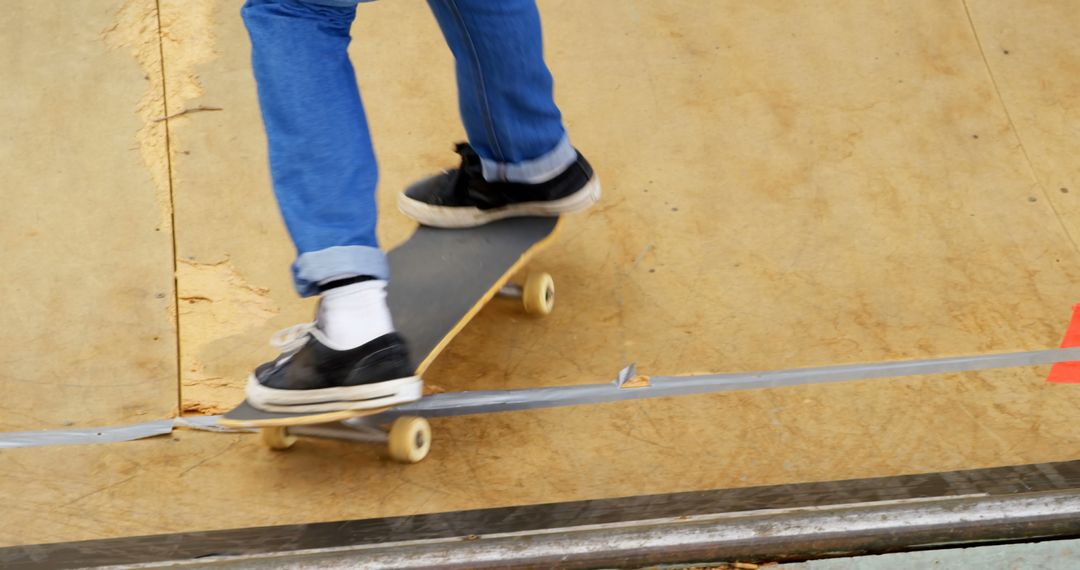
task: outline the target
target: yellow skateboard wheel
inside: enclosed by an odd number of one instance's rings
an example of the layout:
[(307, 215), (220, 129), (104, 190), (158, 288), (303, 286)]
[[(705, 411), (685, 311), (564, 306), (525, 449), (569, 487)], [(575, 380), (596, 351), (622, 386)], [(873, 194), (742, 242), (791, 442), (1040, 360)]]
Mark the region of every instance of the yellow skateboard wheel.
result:
[(263, 443), (273, 450), (284, 450), (290, 448), (296, 441), (298, 437), (288, 434), (288, 427), (266, 427), (261, 429), (261, 436)]
[(398, 418), (392, 423), (389, 433), (388, 443), (390, 457), (394, 460), (403, 463), (416, 463), (424, 459), (429, 454), (431, 443), (431, 430), (430, 425), (426, 419), (419, 417), (403, 417)]
[(555, 295), (554, 280), (550, 274), (543, 272), (539, 273), (531, 273), (527, 276), (522, 293), (522, 300), (526, 314), (538, 316), (545, 316), (551, 313), (553, 308)]

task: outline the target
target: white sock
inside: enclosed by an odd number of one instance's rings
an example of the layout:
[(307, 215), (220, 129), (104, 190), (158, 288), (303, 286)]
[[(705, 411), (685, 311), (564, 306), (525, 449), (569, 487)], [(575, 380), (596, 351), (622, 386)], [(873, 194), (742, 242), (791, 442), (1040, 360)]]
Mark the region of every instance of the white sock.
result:
[(328, 346), (336, 350), (346, 350), (360, 346), (378, 337), (394, 331), (390, 313), (386, 302), (386, 281), (370, 280), (330, 289), (322, 293), (317, 318), (318, 328), (329, 343)]

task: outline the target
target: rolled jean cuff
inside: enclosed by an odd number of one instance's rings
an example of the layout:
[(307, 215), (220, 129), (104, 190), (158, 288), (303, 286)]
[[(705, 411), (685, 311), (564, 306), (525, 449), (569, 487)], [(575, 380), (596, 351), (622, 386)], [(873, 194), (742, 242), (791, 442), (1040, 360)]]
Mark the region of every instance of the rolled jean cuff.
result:
[(568, 136), (564, 135), (554, 149), (534, 159), (516, 163), (503, 163), (481, 158), (482, 172), (485, 179), (494, 182), (513, 182), (535, 184), (545, 182), (557, 176), (577, 160), (577, 152), (569, 141)]
[(321, 281), (349, 274), (368, 276), (383, 280), (389, 280), (389, 265), (385, 255), (379, 248), (367, 246), (336, 246), (325, 249), (301, 254), (294, 263), (292, 269), (296, 290), (303, 297), (312, 296), (318, 293), (317, 285)]

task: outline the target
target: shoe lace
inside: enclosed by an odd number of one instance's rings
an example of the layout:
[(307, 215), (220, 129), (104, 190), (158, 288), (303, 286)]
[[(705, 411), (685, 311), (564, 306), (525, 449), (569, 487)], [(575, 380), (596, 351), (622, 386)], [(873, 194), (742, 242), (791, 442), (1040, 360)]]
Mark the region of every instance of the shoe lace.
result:
[(316, 329), (316, 322), (309, 322), (294, 325), (280, 330), (273, 334), (270, 340), (270, 345), (280, 350), (282, 354), (286, 356), (294, 354), (302, 348), (312, 336), (312, 332)]
[(476, 199), (470, 192), (471, 186), (484, 181), (480, 157), (468, 143), (456, 143), (455, 152), (461, 156), (461, 163), (456, 174), (453, 187), (453, 191), (460, 203), (468, 203), (471, 198)]

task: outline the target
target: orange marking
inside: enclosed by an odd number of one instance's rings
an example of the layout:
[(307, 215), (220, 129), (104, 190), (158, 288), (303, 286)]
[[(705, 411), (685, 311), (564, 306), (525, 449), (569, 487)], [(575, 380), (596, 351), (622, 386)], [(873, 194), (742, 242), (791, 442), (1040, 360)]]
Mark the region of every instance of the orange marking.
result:
[[(1046, 381), (1054, 383), (1065, 383), (1080, 384), (1080, 361), (1071, 361), (1069, 362), (1060, 362), (1053, 365)], [(1080, 347), (1080, 304), (1076, 304), (1073, 309), (1073, 315), (1061, 344), (1061, 348), (1067, 348)]]

